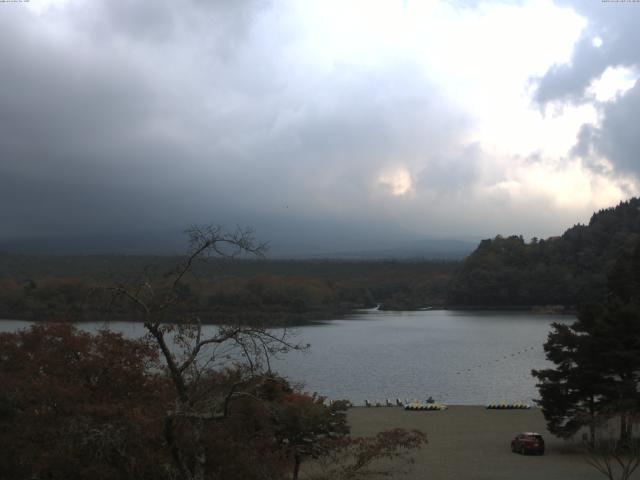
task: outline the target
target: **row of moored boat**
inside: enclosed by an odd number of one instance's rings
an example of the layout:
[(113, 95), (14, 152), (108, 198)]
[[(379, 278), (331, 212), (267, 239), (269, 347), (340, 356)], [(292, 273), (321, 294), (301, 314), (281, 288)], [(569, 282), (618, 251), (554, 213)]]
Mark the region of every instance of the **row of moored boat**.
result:
[[(373, 401), (365, 400), (365, 407), (401, 407), (407, 410), (415, 410), (428, 411), (435, 410), (439, 411), (447, 409), (447, 405), (438, 402), (428, 401), (425, 404), (416, 400), (412, 401), (407, 400), (402, 401), (397, 397), (394, 402), (389, 399), (382, 401)], [(486, 405), (486, 409), (504, 410), (525, 409), (530, 409), (531, 405), (523, 403), (494, 403)]]
[(500, 404), (490, 404), (485, 407), (488, 409), (530, 409), (531, 407), (530, 405), (521, 403), (508, 404), (502, 403), (498, 403)]

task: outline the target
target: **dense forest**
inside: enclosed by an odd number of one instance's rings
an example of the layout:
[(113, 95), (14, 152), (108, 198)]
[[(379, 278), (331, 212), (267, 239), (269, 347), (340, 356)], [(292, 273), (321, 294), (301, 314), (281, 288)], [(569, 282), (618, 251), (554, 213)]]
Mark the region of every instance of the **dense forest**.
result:
[(533, 238), (528, 244), (521, 236), (497, 237), (492, 240), (483, 240), (475, 251), (464, 261), (449, 287), (448, 305), (462, 307), (524, 307), (556, 305), (571, 309), (581, 304), (605, 301), (608, 293), (607, 279), (618, 259), (632, 251), (640, 240), (640, 199), (635, 198), (611, 208), (605, 209), (593, 214), (588, 225), (576, 225), (565, 232), (562, 236), (549, 238), (545, 240)]
[[(211, 258), (194, 268), (181, 291), (183, 313), (197, 314), (206, 322), (223, 322), (241, 320), (264, 323), (292, 324), (330, 318), (361, 308), (413, 309), (444, 306), (448, 285), (458, 263), (446, 261), (371, 261), (232, 259)], [(0, 260), (0, 318), (78, 320), (94, 320), (109, 317), (127, 318), (131, 311), (111, 308), (109, 287), (146, 278), (153, 284), (161, 284), (182, 260), (177, 257), (143, 256), (32, 256), (3, 254)]]
[[(561, 236), (527, 241), (521, 236), (498, 237), (482, 241), (474, 252), (462, 262), (431, 260), (273, 260), (266, 258), (212, 258), (194, 268), (181, 291), (181, 313), (197, 314), (206, 322), (244, 321), (279, 324), (297, 324), (339, 316), (357, 309), (376, 307), (392, 310), (410, 310), (424, 308), (537, 308), (572, 311), (580, 304), (605, 301), (608, 291), (607, 280), (617, 260), (632, 251), (640, 241), (640, 199), (635, 198), (593, 214), (588, 225), (575, 225)], [(182, 260), (178, 257), (148, 256), (60, 256), (0, 254), (0, 318), (76, 320), (96, 320), (104, 318), (130, 319), (131, 309), (110, 308), (109, 286), (147, 279), (153, 284), (161, 284)]]

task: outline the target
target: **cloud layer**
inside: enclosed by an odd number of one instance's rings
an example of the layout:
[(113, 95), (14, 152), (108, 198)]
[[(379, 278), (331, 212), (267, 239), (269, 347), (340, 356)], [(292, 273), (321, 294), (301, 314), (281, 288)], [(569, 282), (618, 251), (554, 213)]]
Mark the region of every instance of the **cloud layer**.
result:
[[(640, 85), (637, 81), (640, 75), (640, 51), (636, 48), (640, 41), (640, 31), (637, 26), (640, 15), (640, 9), (637, 4), (629, 3), (564, 1), (560, 2), (568, 5), (587, 18), (588, 24), (575, 46), (570, 62), (553, 66), (540, 80), (536, 94), (536, 100), (543, 105), (551, 103), (594, 103), (599, 111), (599, 121), (583, 125), (572, 153), (584, 159), (585, 163), (596, 171), (620, 177), (629, 176), (637, 182), (640, 177), (640, 141), (636, 133), (635, 123), (640, 113)], [(595, 87), (602, 87), (613, 92), (605, 100), (599, 98)]]
[[(40, 4), (4, 4), (0, 13), (0, 60), (3, 67), (0, 88), (0, 215), (4, 236), (94, 233), (182, 227), (196, 221), (249, 222), (259, 217), (301, 222), (333, 221), (382, 225), (421, 236), (490, 235), (498, 232), (548, 235), (589, 215), (591, 210), (628, 193), (633, 180), (612, 178), (611, 171), (632, 177), (640, 172), (632, 154), (638, 142), (629, 121), (639, 106), (637, 86), (610, 101), (598, 103), (589, 97), (588, 87), (610, 66), (637, 67), (634, 22), (616, 12), (602, 16), (598, 7), (546, 2), (381, 2), (374, 9), (368, 1), (341, 8), (341, 2), (267, 2), (261, 0), (123, 2), (70, 0)], [(567, 111), (587, 102), (601, 111), (599, 124), (572, 120), (564, 138), (556, 135), (567, 116), (546, 117), (530, 105), (527, 81), (541, 75), (534, 94), (539, 104), (566, 103)], [(529, 34), (516, 35), (529, 22), (543, 22), (547, 13), (557, 13), (558, 53), (548, 58), (538, 52)], [(548, 185), (576, 182), (579, 193), (571, 197)], [(545, 147), (554, 144), (576, 146), (562, 155)], [(589, 21), (579, 37), (581, 26), (576, 11)], [(595, 35), (603, 40), (599, 48), (592, 45)], [(518, 61), (523, 51), (531, 61)], [(539, 181), (549, 174), (555, 181)]]

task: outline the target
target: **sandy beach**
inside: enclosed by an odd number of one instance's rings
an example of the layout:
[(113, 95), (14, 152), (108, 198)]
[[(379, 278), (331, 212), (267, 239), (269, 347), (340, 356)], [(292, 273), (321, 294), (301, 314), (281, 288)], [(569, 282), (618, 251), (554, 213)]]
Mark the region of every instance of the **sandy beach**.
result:
[[(577, 443), (559, 440), (547, 432), (541, 411), (537, 409), (523, 410), (488, 410), (479, 406), (452, 406), (444, 411), (406, 411), (398, 407), (374, 408), (357, 407), (350, 409), (348, 416), (354, 435), (368, 436), (384, 430), (400, 427), (410, 429), (414, 428), (426, 432), (429, 443), (414, 455), (415, 462), (409, 474), (403, 474), (394, 478), (442, 480), (446, 479), (461, 480), (594, 480), (606, 478), (586, 463), (583, 456), (577, 452)], [(544, 456), (521, 455), (510, 452), (510, 441), (520, 431), (536, 431), (543, 434), (546, 444), (546, 452)]]

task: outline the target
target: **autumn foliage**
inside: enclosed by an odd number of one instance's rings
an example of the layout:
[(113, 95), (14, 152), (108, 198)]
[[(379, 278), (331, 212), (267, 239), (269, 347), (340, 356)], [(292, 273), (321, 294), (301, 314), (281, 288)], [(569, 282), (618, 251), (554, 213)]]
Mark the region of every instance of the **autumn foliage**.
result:
[[(66, 324), (34, 324), (29, 330), (0, 334), (0, 478), (65, 479), (170, 479), (182, 477), (176, 458), (188, 463), (200, 444), (206, 449), (205, 478), (241, 479), (296, 478), (302, 465), (313, 464), (314, 478), (355, 478), (365, 473), (367, 467), (379, 459), (402, 457), (426, 441), (421, 432), (390, 431), (368, 440), (350, 437), (346, 418), (347, 402), (337, 402), (327, 405), (323, 398), (297, 391), (286, 381), (271, 373), (256, 374), (242, 367), (202, 370), (197, 382), (186, 386), (198, 394), (192, 397), (199, 411), (206, 412), (204, 406), (213, 399), (222, 410), (206, 419), (201, 437), (194, 438), (189, 418), (183, 418), (175, 412), (175, 396), (171, 379), (153, 343), (143, 340), (130, 340), (107, 330), (93, 335)], [(168, 438), (167, 420), (174, 422)], [(176, 457), (171, 445), (179, 449), (180, 455)]]
[(157, 361), (156, 351), (143, 342), (123, 339), (121, 335), (106, 331), (93, 335), (79, 331), (69, 324), (34, 325), (27, 331), (0, 334), (0, 443), (3, 447), (0, 465), (0, 478), (7, 478), (147, 478), (161, 473), (163, 450), (157, 418), (162, 416), (164, 380), (153, 367)]

